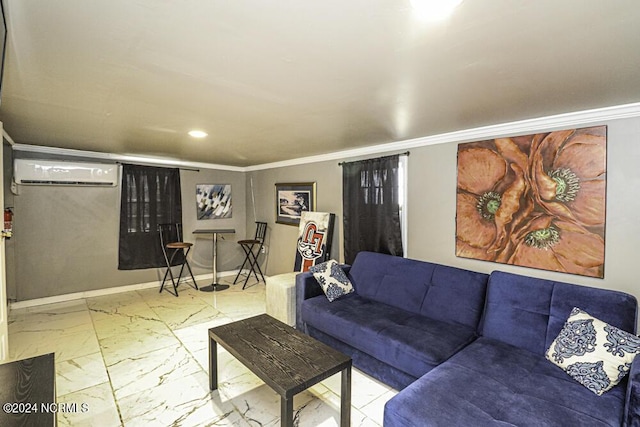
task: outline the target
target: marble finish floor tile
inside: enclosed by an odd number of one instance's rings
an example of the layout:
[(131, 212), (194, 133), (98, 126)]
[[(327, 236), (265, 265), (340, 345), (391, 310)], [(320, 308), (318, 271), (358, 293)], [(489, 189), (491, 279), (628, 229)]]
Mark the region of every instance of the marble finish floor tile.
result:
[(71, 335), (79, 332), (92, 330), (91, 318), (88, 314), (87, 309), (87, 304), (83, 301), (72, 301), (74, 302), (60, 303), (20, 310), (15, 313), (12, 311), (9, 317), (9, 328), (12, 333), (27, 332), (40, 332), (47, 333), (51, 332), (63, 335)]
[(234, 321), (240, 320), (266, 312), (266, 300), (264, 296), (260, 296), (236, 294), (231, 294), (227, 295), (219, 295), (213, 302), (215, 308), (224, 313)]
[(56, 360), (66, 360), (99, 352), (99, 348), (89, 313), (85, 301), (81, 300), (10, 311), (8, 329), (10, 338), (9, 353), (12, 360), (35, 356), (52, 352), (56, 352)]
[(149, 288), (136, 291), (143, 300), (153, 307), (165, 304), (182, 305), (192, 304), (202, 302), (202, 297), (203, 298), (212, 293), (197, 290), (189, 286), (182, 285), (178, 288), (179, 296), (177, 297), (165, 291), (160, 293), (157, 288)]
[[(179, 381), (184, 377), (203, 370), (200, 366), (184, 347), (180, 346), (161, 349), (119, 361), (107, 367), (114, 392), (117, 399), (121, 398), (150, 389), (156, 388), (175, 381)], [(180, 383), (174, 385), (180, 387)]]
[(124, 306), (144, 303), (144, 300), (138, 291), (130, 291), (126, 292), (123, 292), (88, 298), (86, 299), (86, 303), (89, 308), (93, 308), (112, 309)]
[(12, 360), (21, 359), (54, 352), (56, 361), (63, 361), (95, 353), (100, 351), (100, 347), (94, 330), (86, 330), (72, 334), (68, 334), (62, 331), (52, 331), (44, 332), (40, 331), (32, 332), (21, 332), (13, 333), (10, 329), (9, 336), (9, 353)]
[(204, 293), (191, 288), (190, 290), (180, 293), (179, 297), (175, 297), (166, 293), (158, 295), (149, 292), (150, 290), (139, 291), (146, 302), (162, 321), (168, 325), (171, 329), (179, 329), (213, 320), (222, 315), (220, 311), (216, 309), (201, 298), (199, 294)]
[(76, 427), (81, 426), (94, 427), (121, 427), (122, 425), (116, 404), (113, 396), (111, 387), (109, 383), (105, 383), (95, 386), (62, 396), (58, 398), (58, 403), (64, 403), (68, 405), (75, 404), (78, 410), (64, 413), (58, 412), (57, 417), (58, 427), (64, 427), (69, 426)]
[[(218, 377), (220, 384), (226, 381), (230, 381), (235, 378), (250, 373), (250, 370), (233, 356), (220, 346), (218, 346), (218, 354), (217, 365)], [(205, 372), (209, 373), (209, 352), (208, 348), (199, 350), (196, 352), (191, 352), (192, 355)]]
[(364, 413), (366, 413), (368, 417), (377, 423), (381, 426), (383, 425), (384, 406), (388, 400), (389, 400), (397, 394), (397, 391), (393, 390), (390, 390), (385, 393), (381, 395), (371, 402), (360, 409)]
[(170, 330), (165, 323), (158, 319), (138, 317), (139, 318), (131, 317), (127, 318), (117, 317), (114, 318), (110, 321), (105, 319), (94, 322), (94, 328), (99, 339), (104, 339), (125, 334), (144, 334), (145, 331), (158, 333), (163, 332), (169, 332)]
[[(356, 408), (362, 408), (390, 390), (389, 386), (355, 369), (352, 372), (352, 405)], [(341, 389), (341, 374), (336, 374), (321, 382), (324, 385), (335, 394), (339, 396)]]
[[(219, 381), (219, 392), (222, 400), (233, 404), (242, 414), (245, 419), (249, 420), (257, 425), (271, 425), (276, 422), (279, 426), (280, 410), (280, 396), (255, 375), (247, 370), (244, 374), (225, 380)], [(293, 406), (294, 408), (294, 416), (318, 395), (314, 389), (301, 392), (294, 396)], [(327, 392), (326, 388), (322, 387), (322, 392)]]
[(107, 367), (128, 358), (132, 358), (156, 350), (166, 348), (173, 348), (180, 346), (180, 342), (166, 326), (150, 328), (147, 327), (132, 329), (125, 333), (108, 336), (99, 340), (101, 350)]
[(174, 425), (180, 426), (218, 425), (223, 426), (250, 426), (229, 402), (223, 402), (216, 393), (209, 392), (208, 375), (202, 371), (199, 372), (182, 378), (178, 384), (169, 383), (128, 396), (118, 400), (124, 424), (128, 427), (157, 425), (166, 426)]
[(211, 321), (221, 315), (220, 312), (211, 306), (197, 299), (197, 303), (177, 306), (171, 304), (154, 306), (153, 309), (169, 328), (174, 329), (179, 329), (205, 322)]
[(81, 299), (79, 300), (74, 300), (48, 304), (29, 307), (22, 309), (11, 311), (9, 317), (19, 316), (25, 316), (36, 313), (48, 313), (53, 316), (59, 316), (80, 311), (84, 308), (86, 308), (86, 301)]
[(208, 330), (211, 328), (232, 322), (233, 320), (222, 313), (218, 313), (220, 314), (214, 318), (202, 323), (174, 330), (173, 332), (183, 345), (193, 352), (203, 349), (208, 349), (209, 341)]
[[(341, 410), (340, 405), (341, 401), (339, 396), (328, 390), (324, 393), (320, 394), (315, 394), (313, 399), (298, 408), (294, 415), (297, 420), (299, 426), (339, 427)], [(351, 407), (351, 426), (374, 427), (381, 425), (368, 417), (358, 409)], [(267, 425), (280, 426), (280, 417), (276, 422)]]
[(101, 354), (99, 352), (88, 355), (64, 361), (56, 360), (56, 394), (60, 396), (79, 391), (90, 387), (109, 382), (109, 377)]
[(151, 320), (160, 320), (160, 319), (156, 312), (149, 307), (144, 301), (137, 301), (139, 302), (117, 306), (111, 306), (107, 305), (103, 306), (99, 305), (92, 305), (89, 309), (93, 322), (107, 322), (111, 323), (115, 322), (122, 323), (130, 323), (138, 321)]
[[(202, 292), (181, 284), (179, 298), (152, 288), (24, 309), (12, 310), (9, 316), (9, 349), (12, 360), (55, 352), (58, 402), (76, 403), (78, 411), (71, 413), (58, 414), (58, 426), (150, 426), (277, 426), (280, 422), (280, 397), (227, 351), (218, 345), (219, 390), (210, 391), (208, 382), (209, 346), (208, 329), (217, 326), (265, 312), (265, 284), (250, 282), (244, 291), (241, 283), (219, 292)], [(296, 426), (301, 427), (332, 426), (338, 425), (340, 409), (340, 375), (336, 375), (295, 396)], [(397, 392), (354, 368), (352, 379), (352, 426), (381, 426), (384, 404)], [(230, 284), (232, 277), (221, 278), (220, 282)]]

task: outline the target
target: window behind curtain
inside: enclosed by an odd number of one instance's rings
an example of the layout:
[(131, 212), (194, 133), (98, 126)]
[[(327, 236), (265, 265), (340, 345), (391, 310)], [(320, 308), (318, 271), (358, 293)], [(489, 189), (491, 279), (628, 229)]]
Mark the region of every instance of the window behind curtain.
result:
[(157, 229), (157, 224), (168, 223), (182, 223), (180, 179), (179, 169), (174, 169), (124, 164), (122, 176), (120, 222), (119, 253), (119, 270), (127, 270), (163, 267), (166, 265), (163, 256)]
[(343, 211), (344, 233), (344, 254), (346, 263), (351, 264), (359, 251), (369, 251), (394, 255), (403, 256), (403, 251), (400, 213), (400, 182), (399, 155), (354, 162), (343, 163)]

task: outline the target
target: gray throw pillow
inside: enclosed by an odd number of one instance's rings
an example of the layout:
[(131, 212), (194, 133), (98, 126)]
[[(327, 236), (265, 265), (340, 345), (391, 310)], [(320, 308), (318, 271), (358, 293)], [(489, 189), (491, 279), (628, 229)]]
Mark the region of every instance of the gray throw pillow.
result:
[(550, 346), (545, 355), (547, 359), (562, 369), (574, 379), (597, 395), (601, 395), (615, 386), (628, 374), (634, 358), (640, 351), (640, 338), (595, 318), (579, 308), (574, 308), (559, 334)]
[(354, 289), (351, 283), (337, 261), (332, 259), (326, 262), (310, 267), (309, 271), (311, 272), (320, 285), (327, 298), (331, 302), (341, 297), (354, 291)]

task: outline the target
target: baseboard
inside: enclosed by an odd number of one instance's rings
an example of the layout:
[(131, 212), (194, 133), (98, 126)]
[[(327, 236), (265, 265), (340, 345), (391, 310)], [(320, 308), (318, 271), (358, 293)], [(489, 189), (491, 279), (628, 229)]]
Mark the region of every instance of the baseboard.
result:
[[(127, 285), (109, 288), (78, 292), (48, 297), (34, 299), (10, 303), (9, 310), (26, 308), (49, 304), (65, 302), (81, 299), (109, 295), (119, 293), (158, 287), (160, 286), (161, 281), (154, 281), (144, 283)], [(218, 272), (217, 278), (235, 275), (239, 272), (237, 270)], [(212, 273), (195, 276), (196, 281), (204, 280), (212, 278)]]

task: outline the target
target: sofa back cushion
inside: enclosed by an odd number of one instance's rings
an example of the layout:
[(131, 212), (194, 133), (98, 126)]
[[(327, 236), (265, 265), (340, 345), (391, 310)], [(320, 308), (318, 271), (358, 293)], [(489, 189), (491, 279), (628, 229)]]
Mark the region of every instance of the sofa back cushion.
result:
[(490, 275), (481, 330), (481, 335), (519, 347), (542, 356), (561, 330), (571, 311), (575, 307), (581, 308), (593, 316), (621, 329), (635, 334), (637, 302), (634, 296), (621, 292), (577, 285), (495, 271)]
[(436, 320), (461, 324), (476, 328), (479, 322), (484, 304), (488, 275), (442, 265), (383, 254), (368, 252), (359, 252), (349, 272), (349, 277), (357, 293), (369, 299), (397, 307), (410, 312), (421, 314)]

